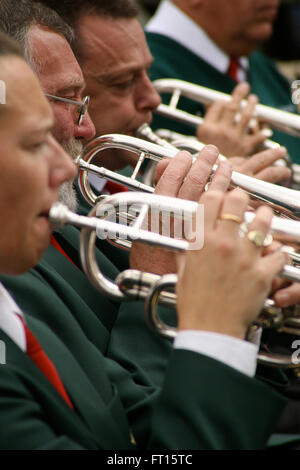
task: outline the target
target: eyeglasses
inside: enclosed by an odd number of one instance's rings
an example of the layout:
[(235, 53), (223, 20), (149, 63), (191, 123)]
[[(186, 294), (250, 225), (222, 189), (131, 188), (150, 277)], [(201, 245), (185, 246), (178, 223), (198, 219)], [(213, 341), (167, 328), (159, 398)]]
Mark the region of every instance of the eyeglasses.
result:
[(46, 97), (54, 100), (63, 102), (68, 103), (74, 105), (78, 107), (78, 118), (77, 125), (80, 126), (85, 115), (86, 115), (88, 108), (90, 100), (89, 96), (84, 97), (82, 102), (76, 101), (69, 99), (56, 96), (55, 95), (45, 94)]

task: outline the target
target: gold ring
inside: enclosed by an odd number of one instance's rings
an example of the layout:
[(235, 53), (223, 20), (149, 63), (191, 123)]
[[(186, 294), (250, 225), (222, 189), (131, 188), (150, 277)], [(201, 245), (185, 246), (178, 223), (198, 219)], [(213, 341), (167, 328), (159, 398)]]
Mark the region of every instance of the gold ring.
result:
[(233, 214), (227, 213), (221, 215), (220, 220), (229, 220), (238, 223), (239, 225), (244, 221), (241, 218)]
[(273, 239), (272, 235), (269, 233), (265, 235), (264, 233), (256, 230), (248, 231), (247, 238), (259, 248), (268, 246), (272, 243)]

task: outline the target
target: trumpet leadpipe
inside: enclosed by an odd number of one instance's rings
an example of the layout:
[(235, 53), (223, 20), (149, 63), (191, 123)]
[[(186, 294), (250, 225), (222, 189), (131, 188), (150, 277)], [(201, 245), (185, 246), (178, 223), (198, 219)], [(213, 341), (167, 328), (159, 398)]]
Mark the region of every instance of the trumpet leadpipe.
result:
[[(162, 103), (156, 108), (155, 113), (163, 117), (176, 120), (177, 121), (184, 124), (188, 124), (192, 126), (197, 127), (202, 125), (204, 120), (203, 118), (199, 116), (193, 115), (183, 110), (171, 107)], [(262, 146), (265, 149), (270, 149), (279, 148), (281, 145), (274, 141), (266, 138)], [(264, 132), (264, 130), (261, 131)]]
[[(49, 214), (50, 222), (57, 227), (61, 227), (68, 224), (94, 231), (101, 238), (118, 238), (136, 241), (154, 246), (176, 251), (186, 251), (190, 249), (190, 245), (187, 240), (174, 238), (163, 235), (133, 226), (129, 226), (120, 224), (96, 217), (89, 217), (77, 215), (71, 211), (64, 205), (60, 203), (56, 203), (52, 207)], [(191, 219), (195, 215), (198, 208), (198, 203), (164, 196), (152, 195), (130, 192), (132, 193), (119, 193), (109, 196), (103, 201), (98, 204), (98, 209), (104, 206), (104, 212), (106, 212), (108, 207), (117, 209), (120, 204), (129, 206), (131, 204), (138, 204), (142, 207), (148, 206), (151, 211), (155, 210), (159, 212), (170, 212), (175, 213), (182, 210), (180, 217), (184, 216), (187, 219)], [(296, 240), (300, 241), (300, 222), (273, 217), (271, 223), (271, 230), (291, 236)], [(300, 269), (286, 264), (281, 271), (280, 276), (288, 280), (300, 282)], [(253, 219), (255, 215), (248, 211), (245, 215), (245, 223), (250, 223)]]
[(81, 228), (89, 229), (95, 231), (100, 238), (112, 238), (116, 237), (139, 242), (175, 251), (184, 251), (188, 249), (188, 243), (186, 240), (176, 239), (175, 238), (171, 239), (169, 237), (141, 229), (137, 229), (133, 226), (129, 226), (120, 224), (106, 220), (103, 220), (96, 217), (89, 217), (76, 214), (69, 210), (64, 204), (56, 203), (51, 208), (49, 215), (51, 224), (56, 228), (61, 228), (67, 225), (72, 225)]
[(131, 178), (129, 182), (127, 177), (120, 174), (107, 169), (103, 167), (100, 167), (96, 165), (87, 163), (86, 161), (82, 159), (80, 155), (74, 160), (74, 162), (80, 170), (85, 170), (97, 176), (119, 184), (123, 184), (133, 191), (141, 191), (150, 193), (154, 193), (154, 188), (144, 184), (137, 180)]
[[(227, 94), (201, 86), (180, 80), (174, 79), (160, 79), (154, 81), (153, 85), (159, 93), (169, 93), (173, 94), (170, 104), (170, 107), (175, 110), (181, 95), (200, 103), (206, 104), (210, 104), (217, 100), (222, 100), (231, 101), (231, 95)], [(257, 103), (254, 116), (265, 123), (269, 124), (272, 127), (300, 138), (300, 117), (299, 115), (260, 104)], [(247, 102), (244, 99), (241, 104), (242, 106), (246, 106)]]

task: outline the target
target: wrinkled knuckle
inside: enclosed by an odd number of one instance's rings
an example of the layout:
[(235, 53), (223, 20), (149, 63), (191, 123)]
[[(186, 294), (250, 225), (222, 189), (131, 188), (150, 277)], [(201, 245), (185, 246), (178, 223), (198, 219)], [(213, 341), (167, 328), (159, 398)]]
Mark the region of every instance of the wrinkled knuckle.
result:
[(265, 160), (265, 156), (260, 153), (258, 154), (256, 154), (254, 158), (255, 158), (255, 160), (256, 164), (260, 166), (264, 165)]
[(195, 173), (188, 175), (185, 182), (189, 184), (196, 185), (201, 187), (205, 186), (206, 182), (207, 182), (207, 178), (206, 178), (202, 175)]
[(257, 133), (253, 134), (253, 140), (258, 144), (256, 145), (261, 144), (266, 140), (266, 136), (261, 132), (255, 132)]
[(186, 163), (187, 162), (192, 162), (193, 157), (192, 156), (190, 152), (183, 150), (179, 152), (178, 152), (175, 157), (176, 160), (182, 162)]
[(262, 231), (265, 233), (267, 233), (270, 227), (270, 220), (267, 218), (266, 217), (267, 214), (264, 210), (264, 215), (261, 211), (256, 217), (256, 225), (259, 227), (258, 230)]
[(174, 169), (168, 168), (168, 172), (163, 175), (163, 180), (166, 185), (168, 182), (178, 184), (182, 182), (184, 177), (181, 173)]
[(228, 110), (232, 112), (233, 113), (237, 113), (240, 109), (240, 104), (234, 101), (230, 101), (228, 104)]
[(281, 177), (282, 173), (280, 168), (270, 167), (268, 167), (267, 170), (267, 177), (272, 181), (276, 180), (281, 179)]
[(244, 108), (243, 113), (243, 117), (246, 121), (250, 121), (250, 119), (251, 119), (253, 115), (253, 111), (247, 107), (248, 108)]
[(224, 193), (220, 191), (216, 190), (212, 190), (210, 188), (207, 192), (206, 191), (202, 197), (203, 202), (212, 203), (217, 203), (221, 201), (224, 196)]
[(234, 252), (234, 243), (229, 239), (223, 239), (218, 241), (218, 251), (221, 257), (221, 259), (226, 260), (227, 260), (232, 257), (232, 256)]
[(248, 196), (247, 195), (244, 191), (240, 190), (235, 190), (228, 193), (227, 198), (232, 203), (240, 205), (241, 204), (246, 204), (248, 200)]

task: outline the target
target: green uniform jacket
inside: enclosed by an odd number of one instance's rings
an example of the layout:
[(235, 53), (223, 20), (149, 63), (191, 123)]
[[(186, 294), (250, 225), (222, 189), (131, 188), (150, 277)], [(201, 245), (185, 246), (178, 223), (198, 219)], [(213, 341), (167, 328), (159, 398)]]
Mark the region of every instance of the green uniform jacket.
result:
[[(91, 285), (81, 268), (81, 263), (79, 255), (79, 237), (80, 233), (75, 227), (66, 227), (60, 232), (55, 235), (61, 246), (76, 265), (72, 263), (53, 246), (49, 245), (42, 259), (35, 268), (21, 276), (0, 276), (1, 281), (16, 299), (18, 303), (24, 311), (30, 311), (32, 315), (41, 315), (48, 310), (58, 309), (64, 307), (73, 312), (77, 319), (93, 337), (97, 338), (95, 327), (97, 323), (102, 330), (110, 331), (118, 314), (119, 304), (102, 295), (98, 290)], [(119, 272), (113, 265), (100, 251), (96, 249), (96, 257), (101, 269), (106, 276), (113, 280)], [(60, 300), (57, 306), (56, 298)]]
[[(236, 84), (228, 75), (222, 73), (175, 41), (163, 35), (148, 32), (146, 36), (154, 61), (150, 70), (151, 81), (160, 78), (174, 78), (201, 85), (230, 94)], [(274, 63), (260, 52), (255, 52), (249, 56), (249, 68), (248, 81), (251, 86), (251, 92), (256, 94), (262, 104), (287, 111), (297, 113), (297, 109), (291, 100), (291, 92), (289, 83), (277, 69)], [(300, 143), (299, 139), (275, 130), (272, 139), (287, 147), (289, 153), (294, 163), (300, 163)], [(184, 134), (190, 134), (195, 132), (189, 127), (154, 115), (153, 128), (168, 128)], [(203, 114), (203, 108), (201, 104), (182, 99), (180, 108), (194, 114)], [(168, 101), (163, 97), (164, 102)]]
[(170, 359), (166, 376), (162, 389), (155, 389), (148, 383), (122, 369), (115, 363), (105, 358), (89, 341), (77, 322), (66, 312), (61, 319), (53, 312), (54, 322), (61, 323), (62, 329), (59, 335), (38, 319), (26, 315), (27, 323), (56, 367), (75, 408), (71, 410), (37, 367), (1, 329), (0, 340), (6, 346), (6, 364), (0, 366), (0, 449), (131, 449), (130, 432), (134, 434), (138, 449), (243, 449), (264, 447), (276, 419), (284, 403), (279, 395), (255, 379), (250, 379), (230, 368), (207, 357), (183, 350), (174, 351)]
[[(114, 265), (118, 270), (122, 271), (129, 268), (129, 253), (127, 250), (116, 247), (105, 240), (97, 238), (96, 245), (99, 249)], [(75, 181), (74, 186), (76, 192), (78, 204), (77, 213), (85, 216), (89, 214), (92, 208), (87, 202), (81, 193), (77, 181)]]

